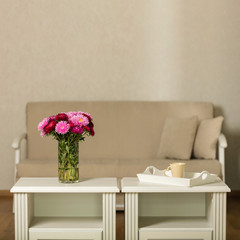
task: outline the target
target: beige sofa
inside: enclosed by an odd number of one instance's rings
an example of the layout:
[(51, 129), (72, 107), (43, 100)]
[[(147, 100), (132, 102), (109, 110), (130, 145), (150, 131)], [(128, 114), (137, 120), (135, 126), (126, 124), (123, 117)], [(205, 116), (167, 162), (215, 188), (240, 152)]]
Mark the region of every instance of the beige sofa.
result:
[[(57, 142), (50, 137), (41, 137), (37, 129), (38, 123), (45, 117), (61, 112), (82, 110), (91, 114), (95, 125), (95, 136), (86, 138), (85, 142), (79, 144), (80, 166), (80, 177), (116, 177), (120, 178), (130, 176), (134, 177), (136, 174), (144, 171), (146, 167), (152, 165), (160, 169), (166, 168), (172, 162), (177, 159), (158, 159), (157, 154), (161, 138), (161, 134), (167, 117), (182, 118), (197, 116), (199, 121), (206, 119), (213, 118), (214, 114), (214, 107), (212, 103), (192, 102), (137, 102), (125, 101), (113, 102), (109, 101), (103, 102), (32, 102), (27, 104), (26, 113), (26, 126), (27, 132), (21, 135), (15, 139), (12, 145), (16, 152), (16, 165), (15, 174), (16, 178), (23, 177), (57, 177)], [(217, 159), (201, 159), (181, 160), (181, 162), (187, 162), (186, 170), (199, 172), (205, 170), (217, 174), (224, 179), (224, 149), (227, 145), (225, 137), (220, 135), (220, 143), (218, 146), (219, 153)], [(21, 141), (26, 138), (26, 158), (21, 160)]]

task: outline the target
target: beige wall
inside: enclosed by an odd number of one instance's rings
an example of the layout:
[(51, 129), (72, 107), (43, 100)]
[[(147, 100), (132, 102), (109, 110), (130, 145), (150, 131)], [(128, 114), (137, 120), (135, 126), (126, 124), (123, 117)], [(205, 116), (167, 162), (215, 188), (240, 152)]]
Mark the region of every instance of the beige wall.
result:
[(1, 129), (0, 148), (0, 189), (9, 189), (13, 183), (13, 167), (14, 153), (10, 146), (13, 139), (17, 134), (25, 131), (25, 106), (28, 101), (61, 100), (180, 100), (209, 101), (214, 103), (217, 107), (217, 115), (221, 114), (225, 115), (224, 131), (228, 139), (229, 145), (227, 152), (227, 181), (232, 188), (240, 190), (240, 181), (238, 177), (240, 173), (240, 65), (240, 0), (203, 0), (199, 1), (183, 0), (76, 0), (0, 0), (0, 79), (1, 83), (0, 94), (1, 103), (0, 108)]

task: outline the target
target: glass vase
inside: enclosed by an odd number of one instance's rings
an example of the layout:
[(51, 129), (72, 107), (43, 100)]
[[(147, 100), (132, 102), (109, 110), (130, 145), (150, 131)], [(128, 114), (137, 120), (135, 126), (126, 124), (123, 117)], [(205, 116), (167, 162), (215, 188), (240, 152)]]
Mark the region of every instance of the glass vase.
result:
[(70, 142), (70, 140), (64, 140), (58, 141), (58, 174), (59, 182), (64, 183), (74, 183), (79, 182), (79, 154), (78, 141)]

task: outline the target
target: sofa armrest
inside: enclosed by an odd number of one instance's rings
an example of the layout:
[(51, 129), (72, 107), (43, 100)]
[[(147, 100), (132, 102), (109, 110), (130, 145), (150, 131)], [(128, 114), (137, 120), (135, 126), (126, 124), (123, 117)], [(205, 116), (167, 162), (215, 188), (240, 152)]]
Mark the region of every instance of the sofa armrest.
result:
[(16, 151), (16, 149), (20, 149), (22, 140), (27, 138), (27, 134), (25, 133), (23, 133), (21, 134), (14, 139), (12, 145), (12, 149), (13, 147)]
[(16, 165), (20, 162), (21, 158), (21, 144), (24, 139), (26, 140), (27, 138), (27, 134), (25, 133), (23, 133), (21, 134), (14, 139), (12, 145), (11, 145), (12, 147), (15, 151), (15, 155), (14, 172), (14, 183), (16, 182), (17, 170)]
[(219, 147), (223, 148), (227, 148), (227, 141), (225, 136), (223, 136), (225, 135), (221, 133), (219, 136), (218, 140), (219, 144)]
[(223, 180), (225, 183), (225, 148), (227, 148), (227, 141), (225, 136), (221, 133), (219, 136), (218, 141), (218, 157), (219, 161), (221, 164), (222, 170), (222, 174)]

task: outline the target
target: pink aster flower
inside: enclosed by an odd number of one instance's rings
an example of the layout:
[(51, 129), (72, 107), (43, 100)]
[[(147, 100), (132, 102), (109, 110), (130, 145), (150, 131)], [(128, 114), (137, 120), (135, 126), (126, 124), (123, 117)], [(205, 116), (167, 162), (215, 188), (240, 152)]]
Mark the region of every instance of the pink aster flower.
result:
[(45, 118), (39, 123), (38, 128), (39, 131), (43, 131), (43, 130), (48, 123), (49, 122), (49, 118)]
[(70, 127), (70, 125), (65, 121), (61, 121), (57, 123), (55, 129), (58, 134), (65, 134), (69, 131)]
[(72, 128), (71, 131), (72, 133), (76, 133), (81, 134), (84, 132), (84, 129), (78, 126), (76, 126)]
[(71, 118), (76, 115), (77, 115), (77, 112), (69, 111), (71, 112), (67, 112), (66, 115), (69, 117), (67, 118)]
[(80, 126), (78, 127), (87, 126), (89, 123), (89, 121), (87, 117), (81, 114), (77, 114), (79, 115), (74, 115), (70, 120), (72, 121), (75, 126)]
[(41, 135), (40, 133), (41, 137), (43, 137), (47, 134), (43, 131), (41, 131)]

